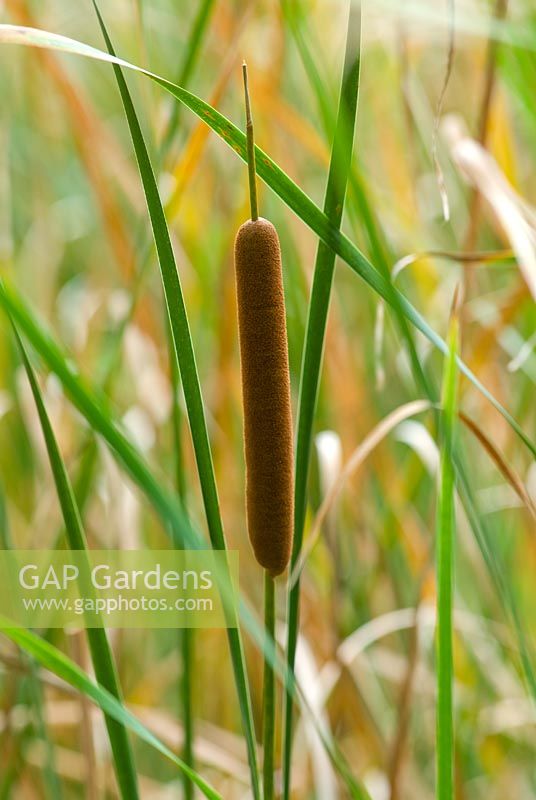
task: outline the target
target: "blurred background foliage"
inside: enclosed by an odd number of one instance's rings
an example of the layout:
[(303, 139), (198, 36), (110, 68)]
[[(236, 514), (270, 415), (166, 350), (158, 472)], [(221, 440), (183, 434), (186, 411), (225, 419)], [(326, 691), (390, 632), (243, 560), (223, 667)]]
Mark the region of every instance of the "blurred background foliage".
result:
[[(403, 268), (396, 284), (444, 337), (454, 288), (463, 284), (462, 353), (466, 362), (534, 440), (535, 427), (536, 263), (535, 158), (536, 12), (530, 0), (456, 1), (453, 30), (448, 3), (370, 2), (363, 3), (363, 41), (357, 133), (343, 229), (377, 267)], [(141, 186), (112, 70), (105, 64), (24, 48), (1, 48), (0, 53), (0, 263), (17, 287), (92, 384), (103, 388), (114, 412), (162, 480), (173, 485), (175, 462), (170, 412), (172, 400), (162, 293)], [(433, 562), (437, 457), (436, 432), (429, 412), (397, 421), (348, 480), (324, 519), (303, 571), (298, 673), (316, 710), (375, 800), (434, 796)], [(248, 61), (257, 142), (318, 204), (322, 205), (344, 47), (347, 3), (340, 0), (217, 0), (207, 5), (207, 18), (189, 64), (202, 0), (115, 0), (102, 6), (118, 55), (187, 86), (243, 128), (242, 58)], [(157, 173), (187, 305), (206, 409), (228, 546), (240, 549), (242, 591), (260, 610), (262, 582), (245, 531), (242, 420), (232, 247), (238, 225), (249, 215), (245, 167), (203, 124), (152, 83), (132, 74), (127, 77)], [(516, 637), (462, 513), (458, 514), (456, 573), (455, 657), (456, 798), (536, 797), (535, 711), (524, 684)], [(315, 428), (315, 447), (305, 539), (325, 495), (350, 455), (388, 415), (420, 397), (394, 319), (370, 289), (341, 263), (336, 270)], [(101, 718), (47, 673), (42, 676), (45, 740), (20, 682), (25, 661), (3, 640), (0, 647), (1, 796), (42, 798), (46, 740), (51, 744), (54, 764), (66, 797), (85, 797), (91, 751), (99, 797), (116, 795)], [(478, 429), (460, 428), (473, 494), (509, 591), (515, 598), (528, 638), (534, 633), (536, 468), (529, 453), (486, 400), (462, 380), (460, 406)], [(52, 547), (63, 525), (32, 401), (6, 317), (0, 319), (0, 468), (6, 533), (17, 547)], [(248, 797), (248, 773), (224, 631), (197, 632), (193, 687), (197, 763), (226, 799)], [(170, 746), (180, 747), (182, 733), (177, 685), (181, 667), (174, 632), (124, 631), (111, 635), (127, 704)], [(92, 547), (167, 547), (167, 536), (147, 503), (100, 444), (82, 512)], [(278, 227), (282, 244), (294, 406), (296, 402), (308, 299), (317, 242), (312, 232), (263, 185), (260, 208)], [(90, 2), (3, 0), (0, 21), (43, 28), (103, 47)], [(76, 483), (91, 443), (86, 425), (64, 396), (60, 383), (41, 369), (45, 400), (70, 474)], [(305, 718), (296, 731), (294, 797), (346, 797)], [(143, 798), (180, 796), (180, 785), (173, 767), (136, 742)], [(187, 506), (199, 530), (206, 529), (186, 421), (183, 436)], [(260, 714), (262, 664), (256, 649), (246, 640), (254, 712)], [(87, 666), (87, 656), (77, 637), (54, 632), (50, 640)], [(439, 383), (442, 359), (417, 337), (421, 361)], [(435, 149), (448, 196), (449, 220), (444, 218)], [(285, 599), (280, 591), (279, 618), (284, 619)]]

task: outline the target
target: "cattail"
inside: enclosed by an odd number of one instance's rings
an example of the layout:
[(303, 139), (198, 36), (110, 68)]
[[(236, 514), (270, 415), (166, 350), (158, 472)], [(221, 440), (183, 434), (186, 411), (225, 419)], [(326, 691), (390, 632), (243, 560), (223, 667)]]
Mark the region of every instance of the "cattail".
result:
[(250, 181), (251, 219), (240, 226), (235, 243), (235, 262), (243, 397), (246, 470), (246, 500), (249, 537), (258, 562), (274, 577), (284, 572), (291, 555), (293, 514), (293, 451), (289, 369), (280, 245), (276, 229), (268, 220), (258, 217), (255, 181), (255, 164), (251, 116), (247, 86), (247, 73), (244, 65), (248, 143), (248, 161)]

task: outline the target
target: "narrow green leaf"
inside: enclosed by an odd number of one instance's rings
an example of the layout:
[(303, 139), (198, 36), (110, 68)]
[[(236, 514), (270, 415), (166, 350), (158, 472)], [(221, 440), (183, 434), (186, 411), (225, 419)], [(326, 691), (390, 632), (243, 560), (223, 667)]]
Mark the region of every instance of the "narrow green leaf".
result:
[[(297, 430), (294, 510), (294, 535), (291, 568), (291, 572), (299, 559), (302, 547), (313, 424), (318, 392), (323, 347), (335, 262), (335, 251), (321, 239), (317, 251), (306, 330), (300, 384)], [(346, 47), (336, 128), (333, 143), (324, 206), (324, 214), (335, 229), (340, 229), (351, 162), (358, 100), (360, 68), (361, 6), (351, 2), (348, 23)], [(288, 603), (287, 663), (290, 671), (294, 670), (299, 624), (299, 605), (300, 583), (299, 578), (290, 588)], [(293, 700), (291, 692), (287, 691), (285, 695), (283, 762), (284, 799), (290, 798)]]
[(263, 714), (262, 722), (263, 732), (262, 740), (263, 750), (263, 800), (274, 800), (275, 739), (276, 698), (274, 669), (268, 655), (275, 639), (275, 583), (271, 575), (265, 570), (264, 581), (264, 619), (266, 640), (263, 679), (263, 700), (262, 704)]
[[(168, 229), (154, 174), (141, 129), (126, 82), (119, 67), (115, 63), (113, 66), (134, 147), (145, 194), (161, 271), (162, 280), (175, 351), (180, 371), (201, 485), (208, 525), (213, 545), (216, 549), (225, 549), (225, 542), (219, 509), (219, 505), (201, 392), (187, 314)], [(114, 55), (113, 47), (96, 4), (94, 4), (109, 52)]]

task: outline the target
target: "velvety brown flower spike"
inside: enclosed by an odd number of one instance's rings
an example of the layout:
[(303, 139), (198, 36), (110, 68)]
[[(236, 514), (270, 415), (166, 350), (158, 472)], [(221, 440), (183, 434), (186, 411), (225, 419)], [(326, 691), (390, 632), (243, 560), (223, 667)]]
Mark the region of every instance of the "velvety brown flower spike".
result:
[(235, 242), (235, 259), (244, 417), (246, 472), (246, 500), (249, 537), (257, 560), (273, 576), (278, 576), (287, 566), (291, 555), (293, 515), (293, 441), (288, 353), (280, 246), (276, 228), (267, 220), (258, 216), (255, 174), (255, 158), (252, 121), (247, 83), (247, 71), (244, 63), (244, 77), (246, 101), (246, 121), (251, 208), (251, 218), (240, 227)]

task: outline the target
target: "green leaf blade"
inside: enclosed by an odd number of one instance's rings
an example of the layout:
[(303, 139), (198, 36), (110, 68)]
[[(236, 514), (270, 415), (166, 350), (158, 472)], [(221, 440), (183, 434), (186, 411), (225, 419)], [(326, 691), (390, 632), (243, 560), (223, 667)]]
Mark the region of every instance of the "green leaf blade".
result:
[[(299, 391), (296, 452), (294, 512), (294, 534), (291, 570), (296, 566), (301, 554), (306, 511), (307, 486), (314, 420), (320, 377), (322, 356), (336, 256), (335, 250), (320, 239), (316, 257), (306, 330)], [(348, 22), (346, 49), (341, 86), (337, 122), (333, 143), (324, 206), (324, 215), (335, 229), (340, 229), (352, 156), (359, 88), (360, 65), (361, 13), (360, 4), (351, 4)], [(296, 580), (289, 591), (288, 604), (287, 664), (290, 672), (294, 670), (298, 637), (300, 581)], [(284, 800), (290, 798), (291, 772), (293, 697), (288, 690), (285, 695), (284, 739), (283, 752)]]

